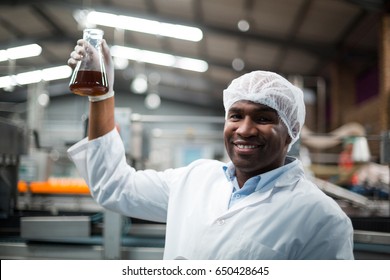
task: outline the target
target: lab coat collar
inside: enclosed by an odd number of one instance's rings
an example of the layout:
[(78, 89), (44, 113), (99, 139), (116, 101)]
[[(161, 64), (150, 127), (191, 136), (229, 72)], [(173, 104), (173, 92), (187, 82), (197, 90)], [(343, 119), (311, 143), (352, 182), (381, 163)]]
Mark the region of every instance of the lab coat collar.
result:
[(303, 168), (301, 163), (298, 159), (291, 157), (286, 157), (286, 164), (290, 164), (290, 168), (285, 172), (278, 178), (276, 180), (273, 187), (270, 188), (263, 192), (256, 191), (238, 203), (232, 206), (223, 216), (227, 216), (232, 215), (241, 209), (254, 204), (259, 203), (269, 198), (275, 189), (276, 188), (280, 188), (285, 187), (294, 186), (298, 180), (304, 176)]
[(286, 164), (291, 164), (291, 167), (289, 168), (290, 172), (285, 172), (277, 179), (275, 183), (275, 187), (282, 187), (294, 185), (300, 178), (304, 177), (304, 170), (301, 162), (297, 159), (293, 157), (287, 157), (286, 160)]

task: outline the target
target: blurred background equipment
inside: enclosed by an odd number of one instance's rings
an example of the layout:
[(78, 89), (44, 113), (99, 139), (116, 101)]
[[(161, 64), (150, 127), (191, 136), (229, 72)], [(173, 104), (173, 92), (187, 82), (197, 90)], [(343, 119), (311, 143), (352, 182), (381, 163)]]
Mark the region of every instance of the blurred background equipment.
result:
[(2, 118), (0, 118), (0, 194), (0, 218), (6, 218), (14, 214), (17, 202), (17, 183), (18, 185), (20, 159), (22, 155), (27, 153), (27, 143), (28, 137), (25, 129)]

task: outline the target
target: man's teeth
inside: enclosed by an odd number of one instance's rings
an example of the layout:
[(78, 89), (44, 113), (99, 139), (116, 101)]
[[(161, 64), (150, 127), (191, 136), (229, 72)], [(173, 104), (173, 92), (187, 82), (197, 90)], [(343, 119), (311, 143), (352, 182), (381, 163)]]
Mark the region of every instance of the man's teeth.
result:
[(241, 149), (253, 149), (257, 147), (256, 145), (239, 145), (238, 143), (237, 147)]

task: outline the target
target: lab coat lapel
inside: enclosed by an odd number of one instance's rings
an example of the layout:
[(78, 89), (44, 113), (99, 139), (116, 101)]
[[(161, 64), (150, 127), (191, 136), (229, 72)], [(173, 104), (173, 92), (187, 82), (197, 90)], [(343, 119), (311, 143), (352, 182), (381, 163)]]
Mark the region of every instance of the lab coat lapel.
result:
[(273, 183), (275, 185), (265, 192), (257, 191), (253, 193), (241, 201), (237, 203), (230, 208), (228, 212), (230, 213), (235, 212), (247, 207), (263, 201), (269, 198), (272, 194), (275, 188), (280, 188), (294, 186), (298, 180), (302, 177), (303, 170), (299, 164), (293, 168), (289, 171), (284, 173)]
[(271, 194), (273, 190), (273, 187), (265, 192), (256, 191), (242, 200), (232, 206), (229, 210), (230, 213), (235, 212), (252, 205), (263, 201), (270, 197)]
[(211, 197), (218, 198), (213, 201), (213, 207), (215, 216), (213, 216), (212, 221), (212, 222), (217, 220), (224, 216), (225, 214), (229, 212), (229, 208), (228, 207), (233, 188), (232, 184), (230, 181), (226, 181), (218, 186), (219, 187), (212, 191), (214, 192)]

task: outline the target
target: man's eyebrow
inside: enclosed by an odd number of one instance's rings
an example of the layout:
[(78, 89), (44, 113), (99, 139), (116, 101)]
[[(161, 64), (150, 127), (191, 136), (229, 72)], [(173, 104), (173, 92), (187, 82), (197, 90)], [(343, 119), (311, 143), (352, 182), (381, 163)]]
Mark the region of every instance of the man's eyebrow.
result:
[(270, 107), (266, 106), (263, 107), (256, 110), (260, 112), (271, 112), (276, 113), (278, 112), (274, 109)]
[(233, 106), (229, 108), (229, 112), (233, 112), (231, 111), (236, 112), (244, 110), (241, 108), (234, 107)]
[(268, 106), (264, 105), (261, 106), (255, 109), (256, 112), (263, 113), (271, 112), (272, 113), (276, 113), (277, 115), (277, 110), (274, 109)]

